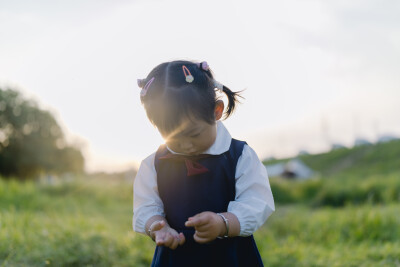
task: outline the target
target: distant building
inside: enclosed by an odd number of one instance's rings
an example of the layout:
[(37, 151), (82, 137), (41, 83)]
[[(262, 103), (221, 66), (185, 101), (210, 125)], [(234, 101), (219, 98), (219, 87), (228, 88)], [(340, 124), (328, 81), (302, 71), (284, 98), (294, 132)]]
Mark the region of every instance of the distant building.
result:
[(269, 177), (280, 176), (282, 176), (285, 171), (285, 163), (275, 163), (277, 164), (265, 165), (265, 166), (267, 170), (268, 174)]
[(301, 161), (302, 160), (297, 159), (293, 159), (285, 163), (286, 162), (283, 162), (279, 163), (265, 166), (267, 170), (268, 174), (269, 177), (278, 176), (287, 178), (292, 179), (306, 179), (310, 178), (314, 175), (314, 171)]

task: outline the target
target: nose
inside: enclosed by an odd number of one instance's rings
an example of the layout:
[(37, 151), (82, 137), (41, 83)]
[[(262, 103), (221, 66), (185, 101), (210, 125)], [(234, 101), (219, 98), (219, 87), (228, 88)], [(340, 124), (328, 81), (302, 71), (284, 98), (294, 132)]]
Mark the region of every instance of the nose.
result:
[(193, 146), (191, 142), (189, 141), (182, 141), (180, 144), (181, 149), (186, 150), (191, 149)]

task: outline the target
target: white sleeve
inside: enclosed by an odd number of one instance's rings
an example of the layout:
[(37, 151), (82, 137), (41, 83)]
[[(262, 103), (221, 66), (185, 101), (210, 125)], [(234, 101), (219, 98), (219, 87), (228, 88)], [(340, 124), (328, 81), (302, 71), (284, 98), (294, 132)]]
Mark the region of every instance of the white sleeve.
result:
[(133, 221), (132, 223), (134, 231), (141, 233), (145, 233), (145, 224), (149, 218), (155, 215), (160, 215), (165, 217), (164, 208), (163, 203), (159, 196), (157, 185), (157, 175), (154, 164), (155, 153), (154, 153), (142, 161), (134, 181), (133, 189), (134, 193), (133, 208)]
[(236, 191), (235, 200), (230, 202), (228, 206), (228, 211), (236, 215), (240, 224), (240, 236), (248, 236), (252, 234), (261, 226), (262, 226), (275, 209), (274, 201), (268, 178), (267, 170), (258, 157), (254, 150), (245, 144), (242, 154), (239, 158), (237, 163), (235, 179), (236, 179)]

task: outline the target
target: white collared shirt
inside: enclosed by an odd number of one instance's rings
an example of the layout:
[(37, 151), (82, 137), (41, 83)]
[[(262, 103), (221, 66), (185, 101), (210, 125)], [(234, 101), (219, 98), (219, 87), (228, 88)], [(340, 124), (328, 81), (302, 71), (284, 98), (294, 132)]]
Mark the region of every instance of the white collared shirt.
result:
[[(240, 236), (249, 236), (263, 224), (275, 209), (274, 202), (269, 182), (267, 171), (252, 148), (245, 144), (242, 154), (239, 158), (236, 169), (235, 178), (236, 182), (235, 187), (236, 191), (235, 200), (230, 202), (227, 211), (233, 213), (237, 217), (240, 224)], [(142, 161), (136, 176), (134, 183), (134, 191), (133, 228), (136, 232), (145, 233), (145, 225), (148, 219), (155, 215), (160, 215), (165, 217), (162, 200), (160, 199), (157, 186), (157, 175), (154, 164), (154, 160), (156, 152), (155, 152)], [(221, 121), (217, 121), (217, 132), (216, 139), (212, 146), (206, 150), (203, 154), (219, 155), (229, 150), (232, 137)], [(167, 147), (173, 153), (177, 153), (173, 151)]]

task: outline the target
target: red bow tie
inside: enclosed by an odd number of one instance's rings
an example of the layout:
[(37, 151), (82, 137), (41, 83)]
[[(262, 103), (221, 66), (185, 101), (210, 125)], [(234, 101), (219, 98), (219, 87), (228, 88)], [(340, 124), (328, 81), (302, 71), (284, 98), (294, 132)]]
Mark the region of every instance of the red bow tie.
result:
[(195, 161), (202, 158), (212, 157), (214, 155), (202, 154), (191, 156), (178, 154), (174, 154), (170, 153), (166, 155), (159, 158), (160, 159), (169, 159), (179, 161), (183, 160), (185, 163), (187, 170), (187, 176), (193, 176), (195, 175), (204, 173), (209, 172), (209, 169), (197, 162)]

